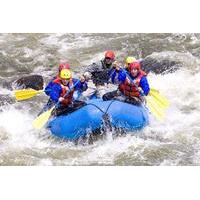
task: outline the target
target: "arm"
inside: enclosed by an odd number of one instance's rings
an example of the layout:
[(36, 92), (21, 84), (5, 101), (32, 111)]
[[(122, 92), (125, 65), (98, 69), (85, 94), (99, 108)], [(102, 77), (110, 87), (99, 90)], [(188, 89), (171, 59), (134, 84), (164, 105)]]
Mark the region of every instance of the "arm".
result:
[(147, 79), (144, 75), (144, 78), (143, 76), (140, 82), (139, 87), (141, 87), (143, 91), (144, 95), (146, 95), (147, 96), (150, 90), (149, 84)]
[(88, 85), (87, 85), (86, 81), (82, 82), (78, 79), (73, 79), (73, 84), (74, 84), (78, 81), (79, 81), (77, 85), (74, 87), (75, 91), (79, 91), (82, 92), (88, 89)]
[(62, 89), (60, 85), (56, 84), (52, 84), (52, 86), (50, 92), (48, 92), (48, 96), (50, 96), (50, 97), (54, 102), (58, 102)]
[(46, 95), (48, 95), (49, 96), (52, 89), (53, 83), (51, 82), (53, 81), (49, 82), (47, 86), (46, 86), (44, 91)]
[[(103, 65), (101, 60), (99, 63), (94, 63), (86, 68), (86, 70), (83, 75), (84, 77), (85, 75), (86, 79), (90, 79), (92, 80), (94, 84), (101, 85), (103, 85), (108, 82), (109, 78), (108, 71), (110, 70), (108, 69), (103, 68)], [(87, 76), (86, 74), (87, 72)], [(87, 78), (88, 77), (90, 78)]]
[(113, 84), (116, 83), (116, 84), (123, 83), (126, 79), (126, 77), (127, 79), (126, 74), (123, 70), (124, 69), (118, 69), (120, 70), (115, 70), (115, 71), (112, 76), (111, 79)]
[(115, 61), (113, 64), (113, 67), (110, 71), (109, 69), (109, 73), (108, 73), (111, 80), (113, 84), (118, 84), (124, 82), (126, 78), (126, 73), (123, 68), (119, 62)]
[(115, 80), (117, 73), (116, 74), (116, 69), (114, 68), (110, 69), (108, 72), (109, 78), (108, 82), (110, 82), (111, 79), (111, 83), (115, 84)]

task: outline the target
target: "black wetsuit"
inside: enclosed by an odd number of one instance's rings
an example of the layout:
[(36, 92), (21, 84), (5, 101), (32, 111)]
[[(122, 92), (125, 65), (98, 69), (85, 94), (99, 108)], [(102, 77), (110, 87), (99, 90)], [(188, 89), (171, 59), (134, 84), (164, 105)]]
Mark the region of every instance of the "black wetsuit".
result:
[(112, 63), (108, 65), (108, 64), (105, 63), (105, 60), (101, 60), (100, 62), (96, 63), (94, 63), (90, 65), (86, 68), (85, 72), (89, 72), (91, 74), (91, 78), (94, 84), (97, 85), (105, 85), (103, 84), (108, 83), (110, 77), (109, 75), (109, 71), (112, 67)]

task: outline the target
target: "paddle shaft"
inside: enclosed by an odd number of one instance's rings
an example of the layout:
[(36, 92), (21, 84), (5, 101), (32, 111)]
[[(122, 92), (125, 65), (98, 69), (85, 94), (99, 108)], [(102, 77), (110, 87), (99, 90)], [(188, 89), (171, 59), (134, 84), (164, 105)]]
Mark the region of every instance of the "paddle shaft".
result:
[[(69, 87), (69, 90), (67, 92), (63, 97), (64, 98), (66, 98), (72, 90), (72, 88), (73, 90), (75, 86), (76, 88), (76, 86), (80, 81), (79, 79), (75, 84), (74, 83), (72, 87)], [(54, 106), (55, 109), (60, 103), (59, 100)]]
[[(57, 106), (61, 103), (58, 101), (52, 108), (45, 112), (41, 114), (34, 120), (33, 125), (35, 128), (40, 129), (46, 124), (50, 117), (52, 113), (52, 112), (56, 107)], [(67, 97), (67, 96), (71, 91), (80, 81), (79, 79), (73, 86), (69, 88), (69, 90), (63, 97), (63, 98)]]

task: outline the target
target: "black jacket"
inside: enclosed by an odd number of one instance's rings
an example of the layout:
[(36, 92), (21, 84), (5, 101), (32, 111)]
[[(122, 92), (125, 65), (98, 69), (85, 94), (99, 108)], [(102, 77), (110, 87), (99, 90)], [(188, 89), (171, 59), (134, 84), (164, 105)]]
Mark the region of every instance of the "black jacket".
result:
[(105, 85), (103, 84), (108, 83), (109, 79), (110, 78), (108, 73), (111, 68), (112, 68), (112, 64), (110, 65), (106, 65), (104, 61), (104, 60), (99, 61), (101, 62), (95, 63), (94, 63), (90, 65), (86, 68), (85, 72), (89, 72), (91, 74), (91, 78), (94, 84), (97, 85)]

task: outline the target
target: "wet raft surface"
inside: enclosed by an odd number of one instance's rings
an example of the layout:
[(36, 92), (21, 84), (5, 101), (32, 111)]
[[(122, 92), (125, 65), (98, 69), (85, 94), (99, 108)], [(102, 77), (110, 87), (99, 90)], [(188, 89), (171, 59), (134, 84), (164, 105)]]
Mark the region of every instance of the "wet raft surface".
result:
[(71, 140), (75, 140), (88, 134), (92, 134), (92, 132), (98, 129), (103, 128), (107, 128), (103, 126), (109, 126), (115, 128), (121, 128), (127, 131), (139, 130), (148, 124), (148, 115), (146, 110), (142, 107), (129, 104), (118, 101), (103, 101), (99, 99), (94, 100), (87, 101), (87, 105), (76, 111), (70, 114), (61, 116), (55, 118), (49, 123), (49, 127), (52, 133), (58, 137), (67, 139)]

